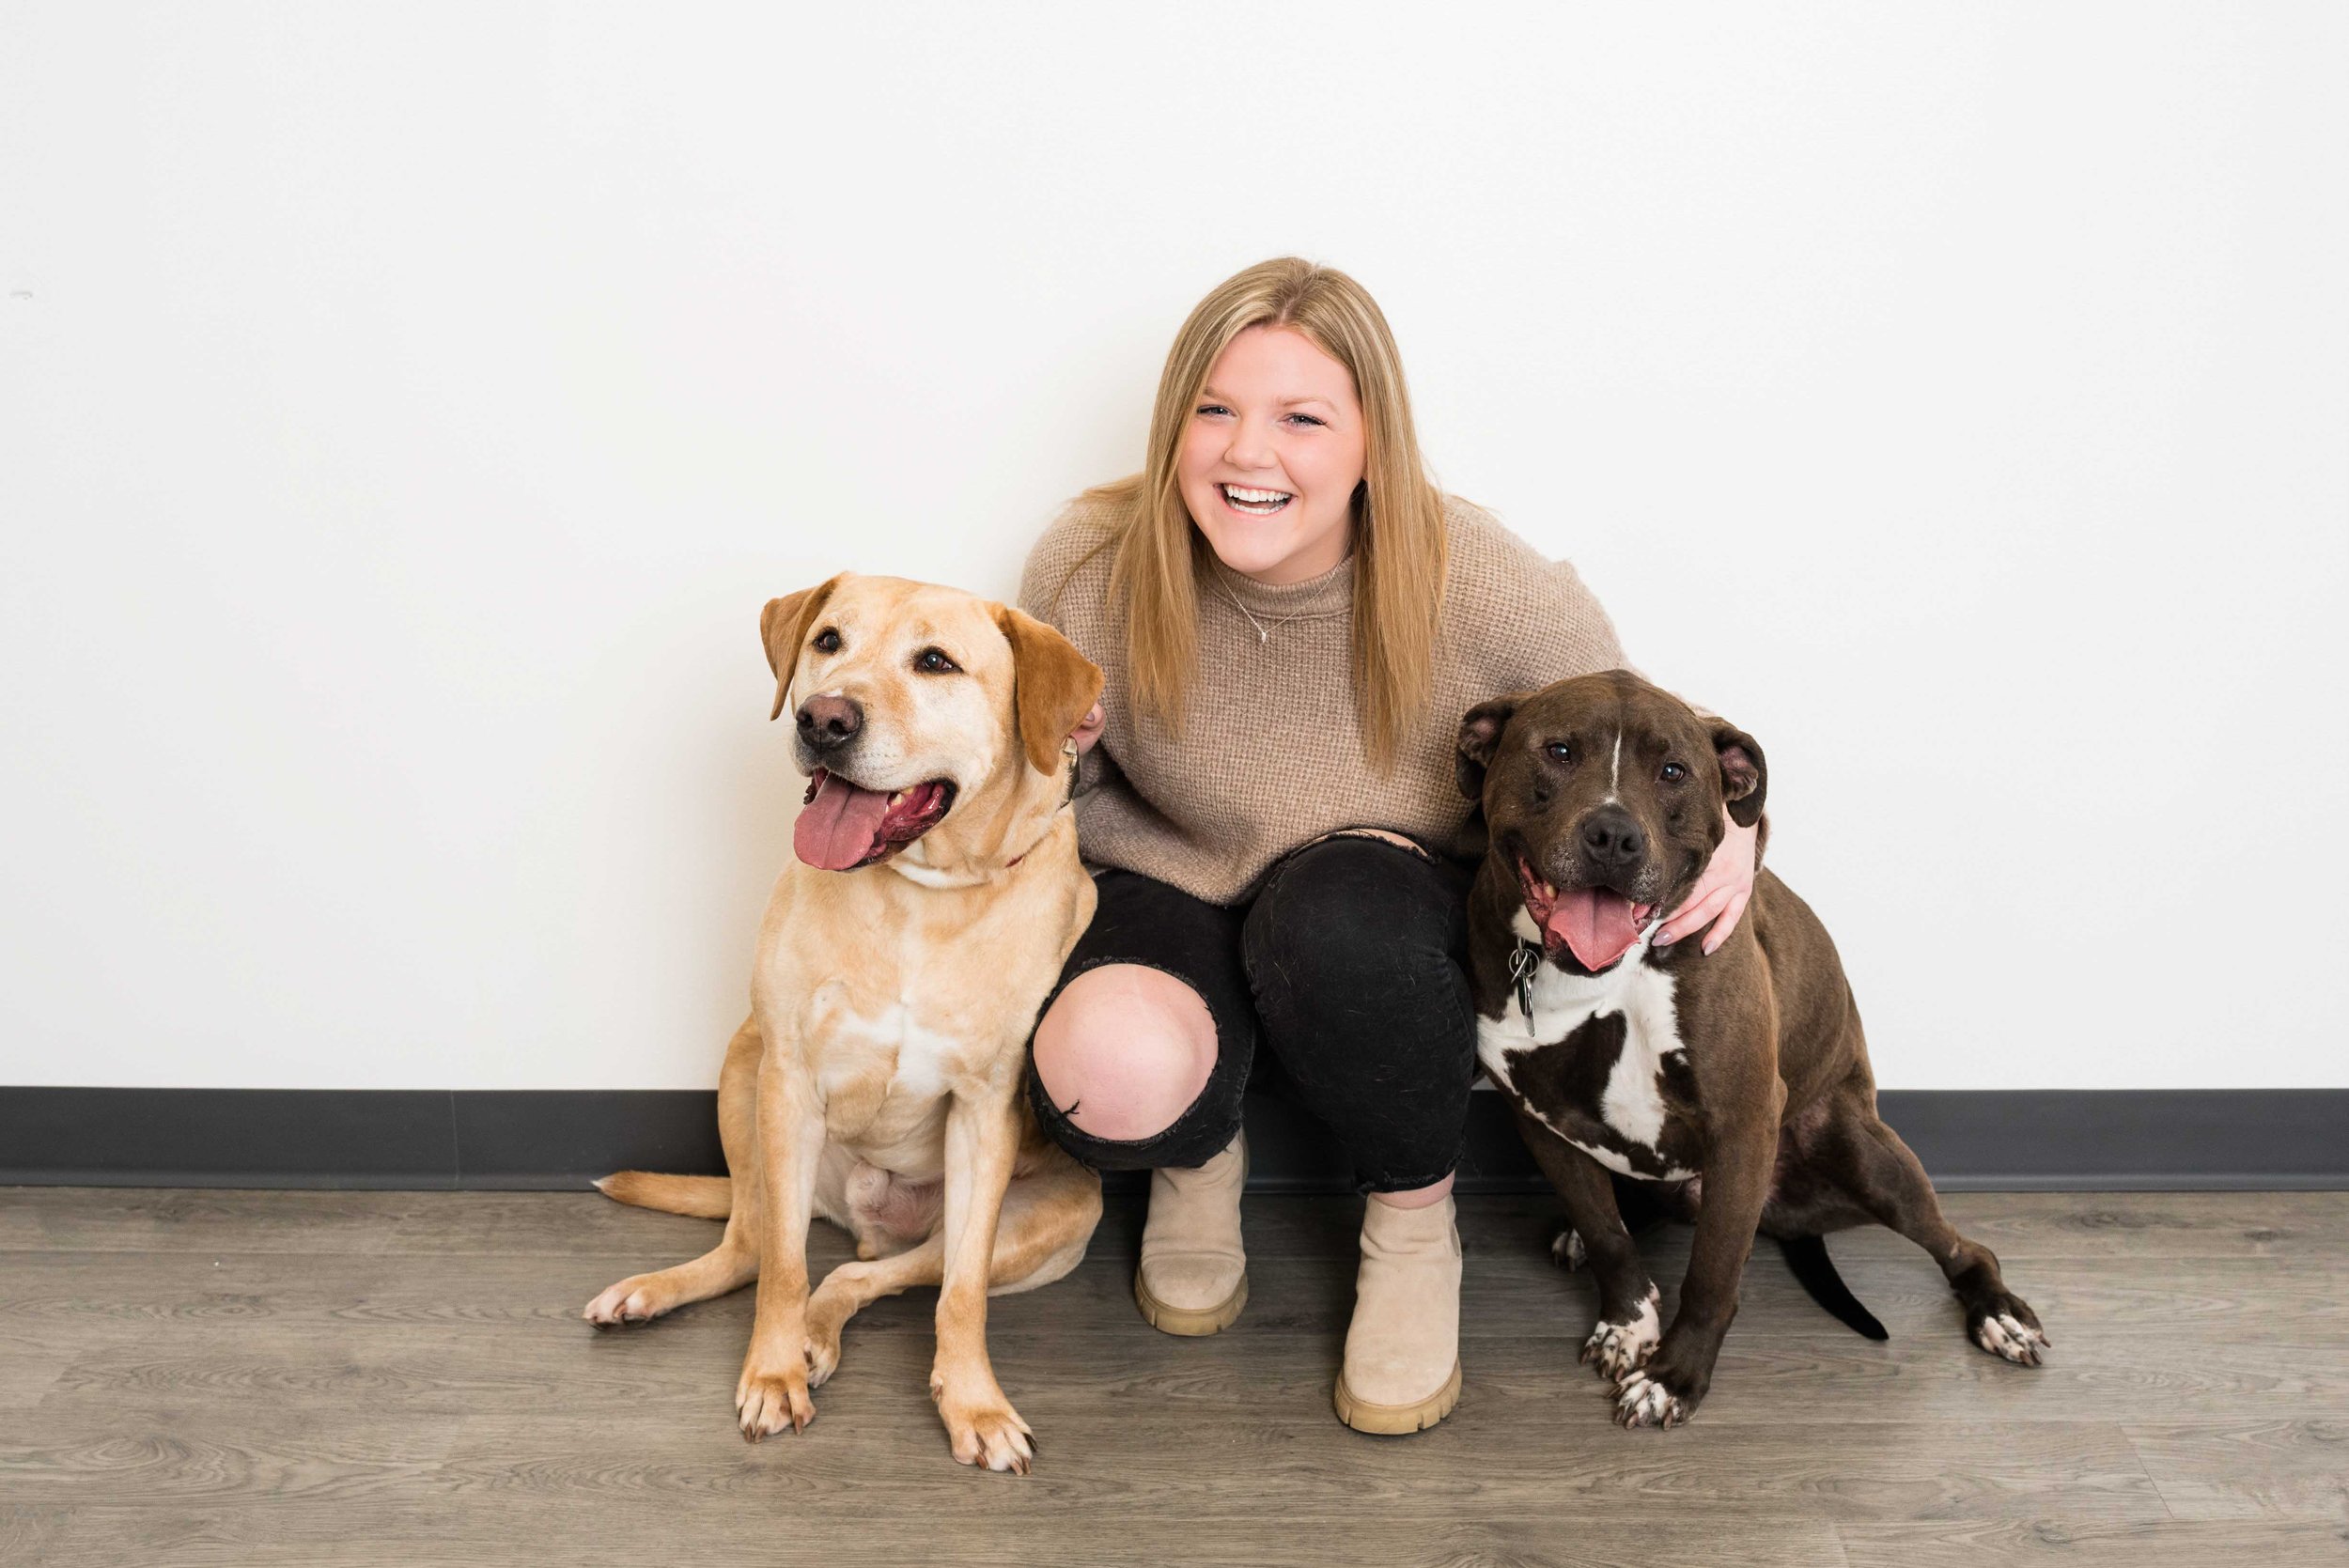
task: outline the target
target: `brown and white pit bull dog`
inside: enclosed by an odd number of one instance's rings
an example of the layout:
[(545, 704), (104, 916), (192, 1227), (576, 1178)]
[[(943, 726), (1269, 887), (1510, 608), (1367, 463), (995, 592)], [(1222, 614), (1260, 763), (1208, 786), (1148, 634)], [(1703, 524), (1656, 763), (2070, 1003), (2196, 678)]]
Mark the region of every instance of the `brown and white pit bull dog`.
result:
[[(1621, 670), (1481, 704), (1462, 721), (1457, 764), (1462, 793), (1481, 801), (1490, 843), (1470, 898), (1470, 953), (1482, 1065), (1515, 1103), (1522, 1135), (1563, 1202), (1571, 1232), (1561, 1235), (1562, 1253), (1579, 1241), (1600, 1286), (1601, 1314), (1581, 1356), (1616, 1385), (1615, 1420), (1626, 1426), (1678, 1425), (1705, 1396), (1756, 1231), (1781, 1240), (1799, 1279), (1831, 1312), (1872, 1338), (1885, 1333), (1836, 1278), (1818, 1236), (1855, 1224), (1881, 1222), (1927, 1250), (1951, 1281), (1974, 1343), (2011, 1361), (2036, 1367), (2048, 1342), (2030, 1308), (2005, 1288), (1995, 1255), (1948, 1224), (1918, 1159), (1879, 1118), (1860, 1020), (1832, 942), (1812, 911), (1768, 870), (1758, 874), (1747, 919), (1711, 956), (1693, 939), (1661, 950), (1649, 946), (1650, 917), (1685, 898), (1724, 835), (1723, 813), (1750, 827), (1763, 812), (1767, 770), (1752, 737)], [(1658, 1298), (1618, 1211), (1610, 1172), (1657, 1184), (1697, 1229), (1675, 1317), (1659, 1332)]]
[[(844, 1323), (864, 1304), (916, 1285), (941, 1284), (931, 1389), (958, 1462), (1025, 1473), (1033, 1436), (995, 1380), (985, 1342), (987, 1298), (1050, 1283), (1080, 1263), (1100, 1213), (1099, 1179), (1041, 1136), (1020, 1093), (1034, 1017), (1095, 907), (1094, 886), (1080, 862), (1070, 798), (1076, 750), (1066, 742), (1100, 691), (1102, 673), (1054, 630), (1014, 610), (948, 589), (848, 574), (767, 604), (761, 628), (778, 687), (774, 715), (795, 710), (797, 763), (811, 779), (788, 863), (772, 892), (756, 946), (752, 1017), (734, 1036), (722, 1072), (718, 1113), (730, 1178), (621, 1172), (596, 1184), (617, 1201), (728, 1220), (720, 1246), (693, 1263), (618, 1281), (584, 1309), (597, 1327), (634, 1324), (758, 1280), (755, 1323), (735, 1399), (746, 1437), (805, 1428), (816, 1413), (809, 1393), (836, 1369)], [(852, 1232), (859, 1250), (810, 1295), (805, 1245), (812, 1214)]]

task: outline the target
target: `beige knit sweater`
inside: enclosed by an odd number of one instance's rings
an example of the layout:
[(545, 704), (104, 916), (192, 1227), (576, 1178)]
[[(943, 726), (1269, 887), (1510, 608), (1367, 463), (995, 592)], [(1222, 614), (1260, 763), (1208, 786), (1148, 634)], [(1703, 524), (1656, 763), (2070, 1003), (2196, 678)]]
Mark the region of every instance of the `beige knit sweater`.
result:
[(1626, 664), (1609, 618), (1568, 564), (1548, 561), (1473, 504), (1446, 498), (1449, 560), (1432, 704), (1405, 739), (1392, 772), (1382, 775), (1367, 758), (1354, 703), (1349, 654), (1353, 559), (1307, 582), (1272, 588), (1223, 568), (1200, 584), (1199, 662), (1180, 738), (1134, 713), (1126, 676), (1124, 619), (1107, 593), (1115, 545), (1085, 556), (1118, 526), (1112, 508), (1081, 499), (1070, 505), (1034, 547), (1021, 580), (1020, 607), (1062, 631), (1106, 672), (1104, 733), (1086, 759), (1076, 813), (1085, 861), (1142, 872), (1219, 905), (1238, 901), (1283, 853), (1337, 828), (1381, 827), (1444, 847), (1464, 824), (1469, 806), (1456, 790), (1453, 756), (1460, 717), (1489, 697)]

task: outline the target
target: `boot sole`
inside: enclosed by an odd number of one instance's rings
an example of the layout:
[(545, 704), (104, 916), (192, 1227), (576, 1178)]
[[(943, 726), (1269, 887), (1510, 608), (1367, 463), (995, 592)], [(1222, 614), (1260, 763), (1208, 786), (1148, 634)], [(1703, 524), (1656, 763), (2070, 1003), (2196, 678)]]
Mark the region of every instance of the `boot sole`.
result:
[(1160, 1301), (1149, 1292), (1138, 1269), (1134, 1278), (1134, 1296), (1143, 1316), (1154, 1327), (1168, 1334), (1185, 1337), (1204, 1337), (1219, 1332), (1237, 1319), (1248, 1300), (1248, 1276), (1243, 1272), (1233, 1294), (1225, 1301), (1214, 1307), (1203, 1309), (1175, 1307)]
[(1461, 1365), (1456, 1361), (1443, 1386), (1425, 1400), (1405, 1405), (1378, 1405), (1360, 1400), (1348, 1390), (1342, 1373), (1335, 1389), (1334, 1403), (1339, 1421), (1356, 1431), (1376, 1435), (1406, 1435), (1430, 1428), (1447, 1417), (1456, 1405), (1462, 1384)]

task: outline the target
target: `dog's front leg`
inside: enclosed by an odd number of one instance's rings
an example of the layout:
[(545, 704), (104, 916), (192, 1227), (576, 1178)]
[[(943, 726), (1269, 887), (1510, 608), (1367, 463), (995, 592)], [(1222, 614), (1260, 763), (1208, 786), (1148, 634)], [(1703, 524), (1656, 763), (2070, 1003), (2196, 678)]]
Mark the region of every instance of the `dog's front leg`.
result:
[(737, 1411), (743, 1435), (754, 1441), (785, 1429), (803, 1430), (816, 1415), (809, 1390), (805, 1321), (809, 1289), (806, 1252), (817, 1172), (826, 1134), (820, 1108), (791, 1042), (769, 1031), (767, 1054), (760, 1067), (755, 1115), (757, 1180), (761, 1183), (765, 1223), (758, 1242), (760, 1265), (753, 1335), (738, 1386)]
[(931, 1390), (949, 1434), (953, 1456), (960, 1463), (1026, 1474), (1033, 1455), (1032, 1432), (1007, 1400), (994, 1375), (986, 1344), (988, 1294), (998, 1222), (1016, 1158), (1018, 1129), (1008, 1086), (988, 1083), (973, 1096), (955, 1095), (947, 1118), (943, 1230), (945, 1249)]
[(1723, 1339), (1736, 1312), (1743, 1273), (1765, 1204), (1777, 1145), (1778, 1113), (1784, 1089), (1773, 1074), (1764, 1103), (1738, 1106), (1733, 1116), (1714, 1128), (1703, 1167), (1703, 1193), (1689, 1261), (1674, 1317), (1646, 1365), (1627, 1373), (1618, 1383), (1615, 1419), (1621, 1425), (1671, 1427), (1687, 1421), (1705, 1395)]

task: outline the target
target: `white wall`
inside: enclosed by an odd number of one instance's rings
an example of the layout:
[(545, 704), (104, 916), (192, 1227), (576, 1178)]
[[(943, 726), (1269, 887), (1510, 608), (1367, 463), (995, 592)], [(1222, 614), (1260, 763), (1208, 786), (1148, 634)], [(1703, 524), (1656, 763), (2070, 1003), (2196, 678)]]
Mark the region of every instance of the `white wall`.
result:
[(2337, 5), (1456, 8), (1130, 8), (524, 6), (159, 8), (3, 2), (0, 46), (0, 1083), (450, 1088), (707, 1087), (743, 1001), (752, 933), (798, 797), (754, 628), (763, 599), (848, 566), (1009, 591), (1026, 543), (1069, 492), (1135, 466), (1159, 360), (1188, 306), (1238, 266), (1294, 250), (1352, 270), (1390, 313), (1440, 476), (1585, 572), (1647, 668), (1753, 729), (1773, 761), (1774, 862), (1828, 918), (1855, 977), (1891, 1087), (2346, 1085), (2341, 684), (2349, 429), (2349, 12)]

